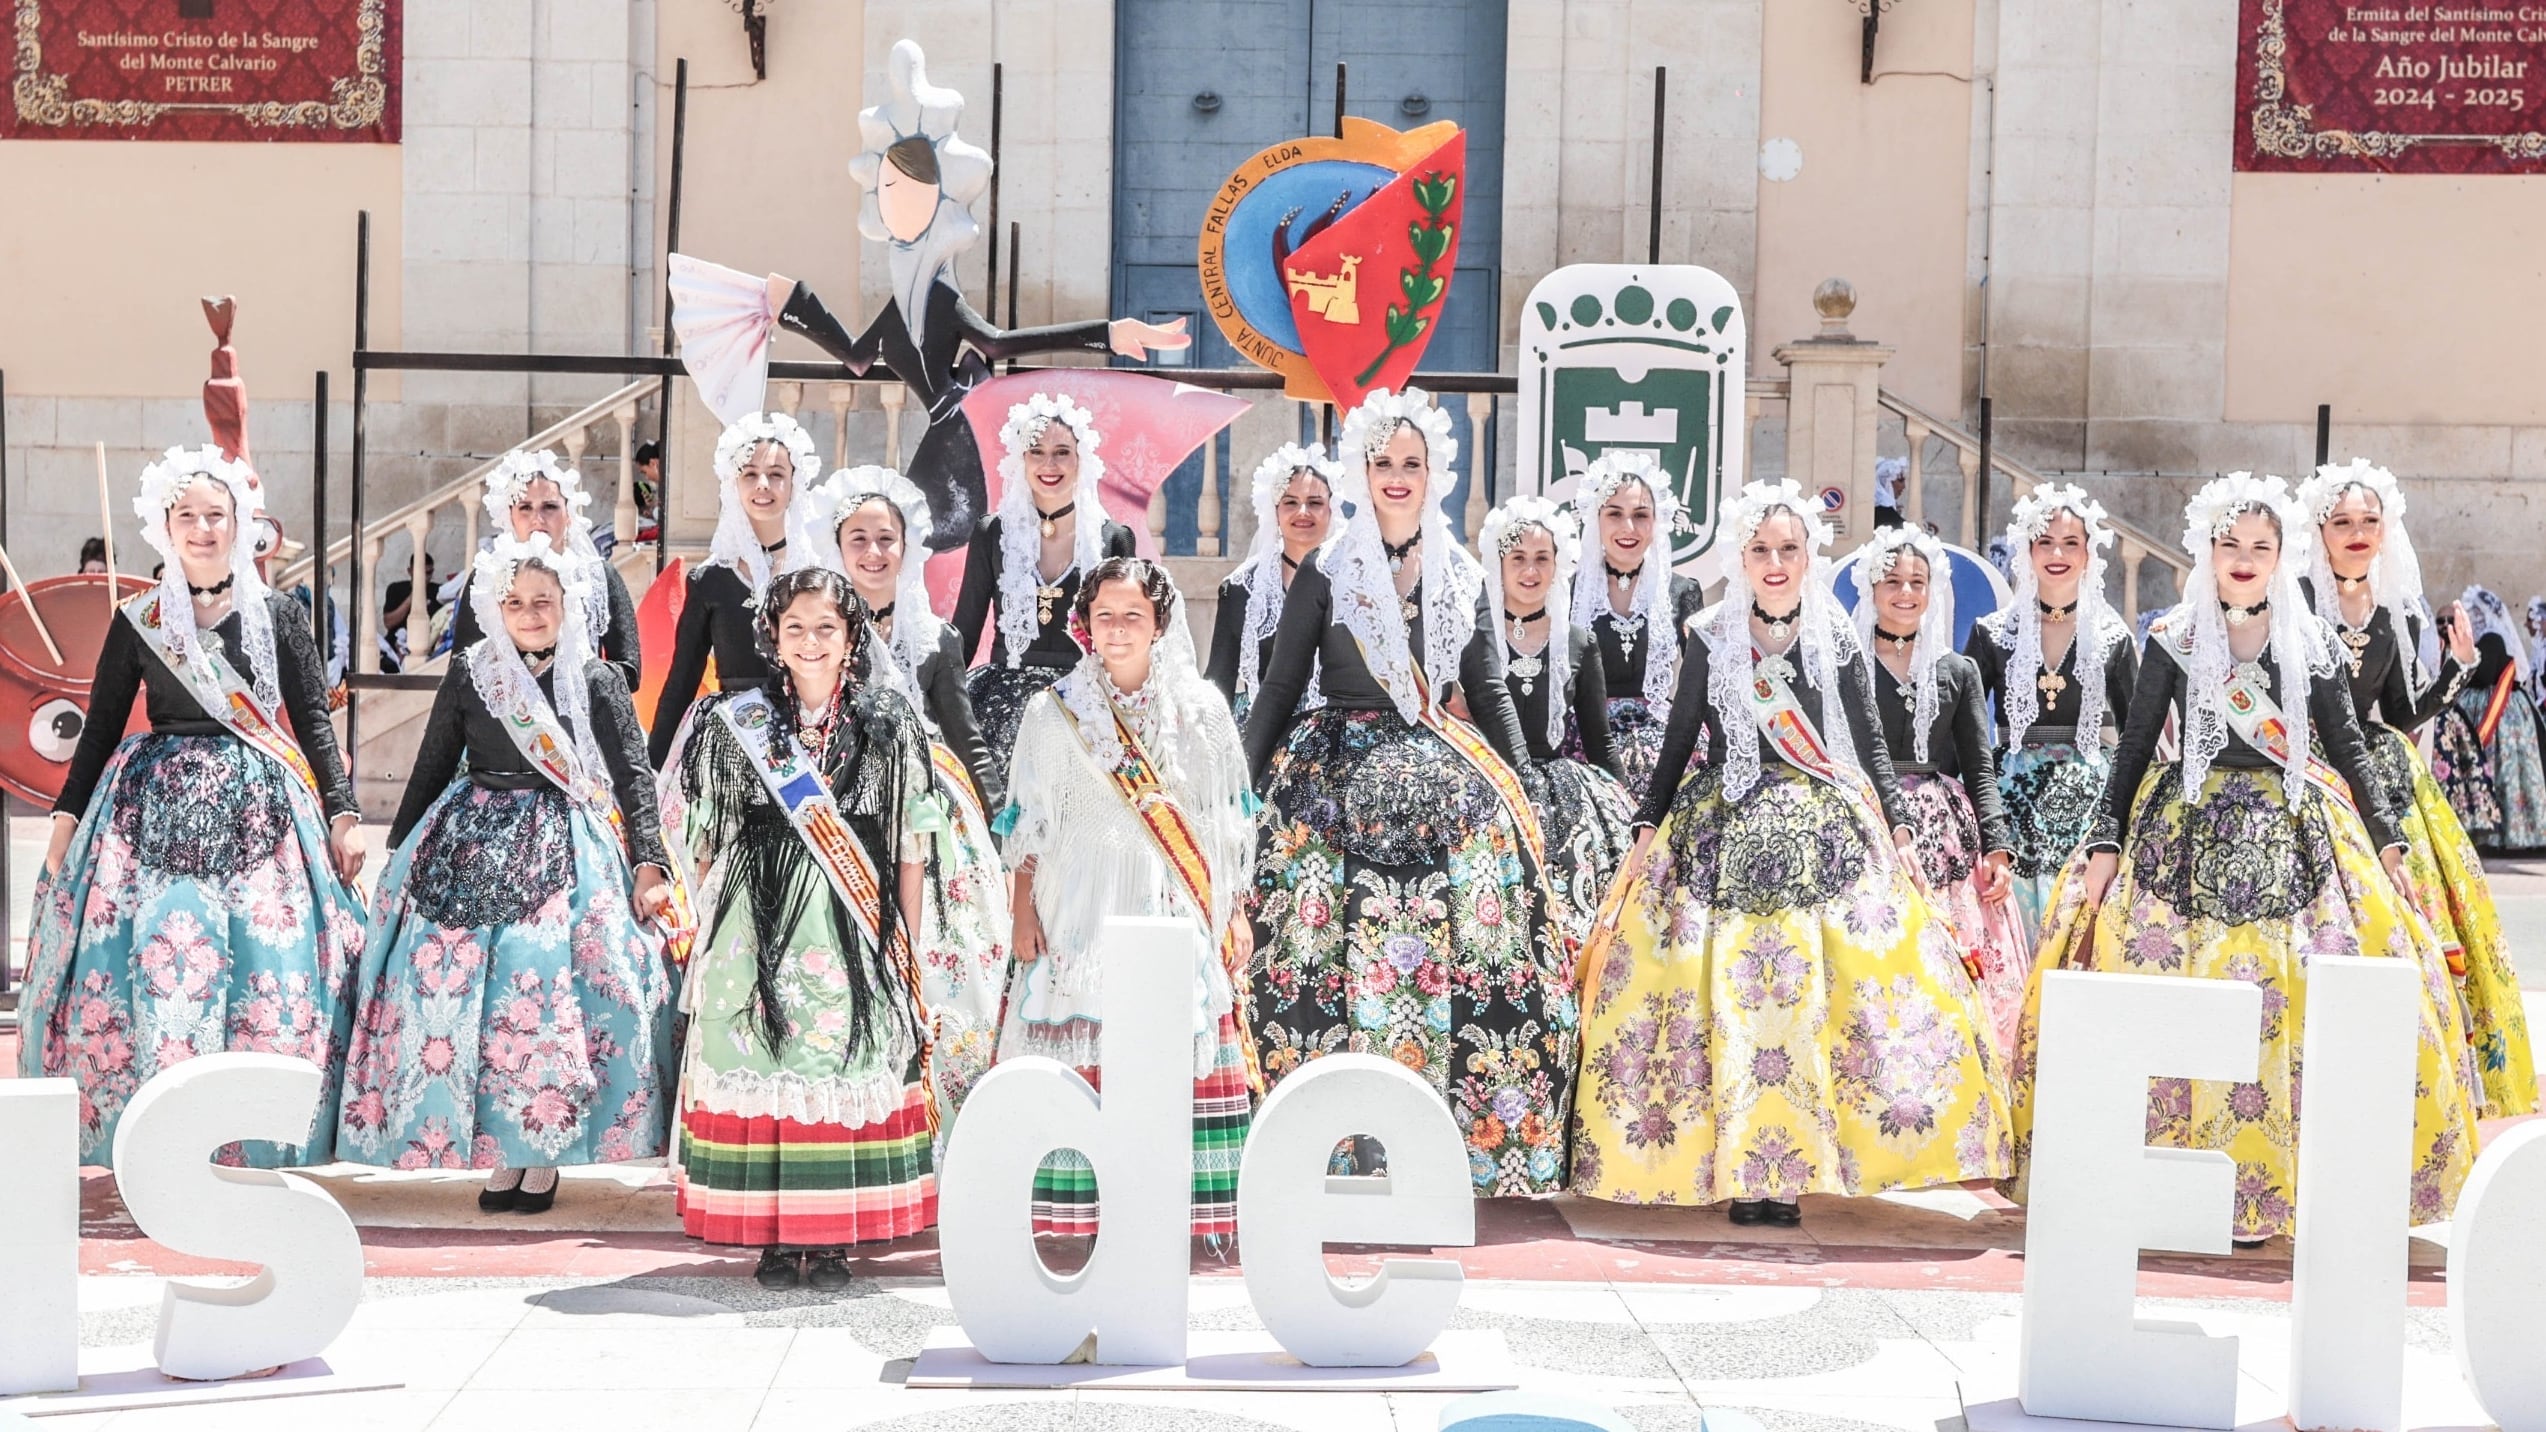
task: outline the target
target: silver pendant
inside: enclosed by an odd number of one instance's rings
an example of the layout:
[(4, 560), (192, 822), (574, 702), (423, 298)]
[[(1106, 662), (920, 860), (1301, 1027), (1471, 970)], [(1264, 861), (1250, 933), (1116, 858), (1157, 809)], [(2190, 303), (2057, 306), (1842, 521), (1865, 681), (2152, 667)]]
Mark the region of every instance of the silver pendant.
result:
[(1761, 677), (1791, 682), (1797, 670), (1783, 653), (1761, 658), (1757, 663), (1756, 670)]
[(1534, 681), (1545, 671), (1544, 663), (1538, 655), (1520, 655), (1514, 657), (1508, 664), (1507, 668), (1510, 674), (1521, 680), (1523, 694), (1534, 694)]
[(1792, 622), (1787, 620), (1763, 620), (1763, 628), (1772, 642), (1784, 643), (1792, 630)]

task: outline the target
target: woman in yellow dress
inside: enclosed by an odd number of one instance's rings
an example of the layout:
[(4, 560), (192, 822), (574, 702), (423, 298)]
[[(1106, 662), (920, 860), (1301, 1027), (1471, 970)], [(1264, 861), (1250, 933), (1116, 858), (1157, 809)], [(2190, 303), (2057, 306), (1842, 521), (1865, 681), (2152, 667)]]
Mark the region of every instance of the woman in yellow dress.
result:
[(2537, 1108), (2537, 1083), (2522, 997), (2487, 880), (2471, 840), (2410, 734), (2454, 700), (2479, 659), (2466, 612), (2454, 602), (2437, 624), (2446, 641), (2436, 672), (2427, 669), (2417, 655), (2430, 618), (2417, 557), (2404, 523), (2406, 498), (2393, 474), (2358, 458), (2346, 466), (2322, 466), (2297, 492), (2315, 534), (2301, 591), (2338, 637), (2353, 706), (2367, 742), (2372, 778), (2406, 841), (2405, 870), (2438, 938), (2461, 997), (2476, 1064), (2479, 1111), (2490, 1117), (2524, 1116)]
[(1734, 1224), (1797, 1224), (1801, 1193), (1859, 1195), (2002, 1175), (2013, 1157), (2008, 1099), (1950, 923), (1934, 912), (1917, 883), (1910, 814), (1895, 785), (1854, 626), (1832, 597), (1821, 552), (1830, 534), (1792, 481), (1750, 485), (1722, 511), (1723, 538), (1739, 557), (1723, 601), (1692, 621), (1667, 732), (1638, 821), (1612, 940), (1585, 962), (1584, 1049), (1572, 1167), (1574, 1191), (1623, 1203), (1731, 1203)]
[[(2379, 791), (2327, 624), (2306, 609), (2285, 541), (2306, 538), (2305, 515), (2280, 479), (2235, 473), (2206, 485), (2187, 508), (2184, 547), (2195, 558), (2182, 603), (2152, 628), (2114, 766), (2086, 844), (2059, 879), (2021, 1034), (2016, 1073), (2020, 1147), (2029, 1149), (2041, 971), (2063, 969), (2247, 981), (2263, 990), (2259, 1080), (2252, 1082), (2154, 1080), (2148, 1124), (2153, 1144), (2227, 1152), (2238, 1163), (2233, 1236), (2244, 1247), (2295, 1230), (2300, 1045), (2309, 960), (2322, 955), (2409, 959), (2422, 976), (2411, 1216), (2416, 1225), (2446, 1218), (2476, 1152), (2463, 1029), (2438, 945), (2402, 895), (2406, 843)], [(2154, 750), (2171, 714), (2180, 729), (2180, 760), (2158, 762)]]

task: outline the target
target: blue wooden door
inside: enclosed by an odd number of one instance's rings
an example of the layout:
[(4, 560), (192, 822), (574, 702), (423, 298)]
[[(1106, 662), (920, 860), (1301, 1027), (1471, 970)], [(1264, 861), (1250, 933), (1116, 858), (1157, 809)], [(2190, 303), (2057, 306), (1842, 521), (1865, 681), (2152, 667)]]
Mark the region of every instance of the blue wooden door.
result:
[[(1456, 271), (1442, 324), (1425, 351), (1424, 370), (1489, 371), (1496, 367), (1506, 0), (1117, 0), (1113, 311), (1156, 319), (1184, 315), (1197, 339), (1181, 360), (1195, 368), (1243, 365), (1203, 311), (1197, 269), (1198, 230), (1211, 197), (1241, 161), (1273, 143), (1333, 128), (1335, 62), (1347, 63), (1346, 112), (1405, 129), (1448, 118), (1466, 127), (1468, 183)], [(1191, 553), (1202, 464), (1197, 456), (1168, 481), (1168, 551)], [(1226, 437), (1219, 439), (1224, 513), (1244, 501), (1243, 481), (1260, 454), (1231, 452)], [(1463, 402), (1451, 400), (1463, 474), (1470, 468), (1471, 436)]]

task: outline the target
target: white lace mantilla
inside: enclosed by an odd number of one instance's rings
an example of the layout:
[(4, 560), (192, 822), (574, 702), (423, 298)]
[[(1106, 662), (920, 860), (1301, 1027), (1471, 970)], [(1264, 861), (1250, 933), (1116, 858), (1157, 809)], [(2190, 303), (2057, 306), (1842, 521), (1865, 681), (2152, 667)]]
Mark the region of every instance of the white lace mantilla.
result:
[(1024, 470), (1023, 455), (1056, 420), (1069, 428), (1078, 441), (1078, 478), (1074, 493), (1072, 561), (1053, 581), (1090, 571), (1101, 559), (1105, 517), (1099, 488), (1106, 467), (1098, 452), (1099, 437), (1090, 414), (1067, 398), (1038, 393), (1012, 408), (1000, 434), (1005, 452), (1000, 463), (1002, 486), (997, 509), (1001, 530), (1001, 563), (997, 619), (1008, 666), (1018, 666), (1040, 631), (1037, 593), (1045, 584), (1040, 575), (1042, 518), (1032, 499), (1032, 484)]

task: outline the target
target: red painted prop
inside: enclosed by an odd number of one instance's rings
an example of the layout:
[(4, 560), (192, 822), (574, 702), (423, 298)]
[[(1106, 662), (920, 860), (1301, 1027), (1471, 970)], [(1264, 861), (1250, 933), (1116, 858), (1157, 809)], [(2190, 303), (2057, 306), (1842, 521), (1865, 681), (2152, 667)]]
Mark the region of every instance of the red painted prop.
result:
[[(0, 789), (47, 810), (56, 799), (87, 718), (87, 705), (104, 639), (112, 613), (103, 574), (82, 574), (36, 580), (23, 590), (0, 594)], [(26, 608), (30, 597), (64, 655), (64, 665), (55, 666)], [(152, 585), (140, 575), (119, 576), (115, 601), (139, 594)], [(126, 733), (148, 729), (146, 705), (135, 701)]]

